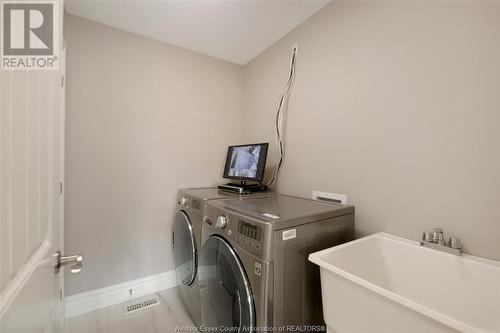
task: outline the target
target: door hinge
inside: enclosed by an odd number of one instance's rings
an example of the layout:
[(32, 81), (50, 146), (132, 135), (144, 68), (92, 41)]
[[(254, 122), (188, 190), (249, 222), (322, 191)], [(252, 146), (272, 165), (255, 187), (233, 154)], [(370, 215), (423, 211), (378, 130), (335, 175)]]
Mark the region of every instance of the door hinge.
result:
[(63, 192), (63, 184), (64, 183), (60, 182), (60, 193), (62, 196)]
[(62, 302), (63, 299), (63, 292), (61, 288), (59, 291), (59, 297)]
[(63, 75), (61, 75), (61, 87), (64, 87), (65, 81), (65, 76)]

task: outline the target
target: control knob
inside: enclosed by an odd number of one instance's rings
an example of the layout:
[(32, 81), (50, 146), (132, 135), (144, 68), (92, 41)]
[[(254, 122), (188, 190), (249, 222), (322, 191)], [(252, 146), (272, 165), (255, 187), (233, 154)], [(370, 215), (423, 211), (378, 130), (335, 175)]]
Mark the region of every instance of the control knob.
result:
[(220, 216), (218, 216), (215, 223), (215, 227), (220, 229), (224, 229), (226, 226), (228, 221), (226, 216), (222, 215)]
[(179, 202), (179, 205), (184, 206), (188, 203), (188, 199), (186, 197), (182, 197)]

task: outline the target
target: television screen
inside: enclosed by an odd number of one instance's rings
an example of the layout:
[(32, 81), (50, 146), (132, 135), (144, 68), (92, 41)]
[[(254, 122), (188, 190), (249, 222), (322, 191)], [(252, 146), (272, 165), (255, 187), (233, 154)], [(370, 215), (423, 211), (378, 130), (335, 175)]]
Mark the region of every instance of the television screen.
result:
[(254, 144), (234, 146), (229, 146), (224, 174), (224, 178), (247, 180), (262, 181), (267, 155), (268, 143), (264, 143), (260, 144)]

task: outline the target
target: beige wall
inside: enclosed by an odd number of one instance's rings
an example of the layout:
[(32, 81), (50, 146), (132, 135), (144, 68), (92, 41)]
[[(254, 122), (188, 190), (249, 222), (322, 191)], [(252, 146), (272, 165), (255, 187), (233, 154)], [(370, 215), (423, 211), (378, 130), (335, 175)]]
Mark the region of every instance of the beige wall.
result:
[[(176, 188), (189, 185), (204, 185), (218, 182), (227, 145), (244, 141), (274, 141), (275, 110), (286, 79), (291, 45), (297, 42), (299, 46), (296, 83), (290, 102), (286, 161), (278, 186), (280, 192), (309, 197), (314, 189), (345, 193), (357, 210), (356, 222), (359, 236), (381, 230), (417, 240), (423, 230), (439, 226), (462, 239), (467, 252), (500, 260), (500, 57), (500, 3), (462, 2), (335, 2), (328, 6), (245, 66), (241, 67), (68, 15), (65, 36), (68, 45), (66, 174), (66, 252), (84, 252), (86, 269), (77, 277), (67, 276), (67, 294), (73, 294), (173, 269), (169, 232)], [(274, 145), (268, 165), (276, 162)]]
[(65, 37), (67, 44), (66, 155), (66, 253), (81, 252), (85, 254), (85, 268), (78, 277), (67, 275), (67, 295), (102, 287), (166, 271), (173, 268), (170, 247), (170, 223), (175, 205), (175, 194), (178, 187), (211, 184), (219, 181), (227, 144), (240, 142), (240, 133), (242, 114), (242, 67), (234, 65), (72, 16), (66, 15)]
[(279, 192), (309, 197), (314, 189), (348, 194), (349, 202), (356, 205), (356, 221), (359, 234), (384, 231), (414, 239), (420, 238), (422, 231), (438, 226), (462, 239), (466, 252), (500, 260), (500, 79), (500, 2), (336, 2), (329, 5), (248, 64), (245, 68), (245, 125), (247, 141), (274, 140), (274, 120), (277, 103), (286, 80), (291, 46), (298, 42), (297, 78), (290, 102), (286, 161), (279, 182)]

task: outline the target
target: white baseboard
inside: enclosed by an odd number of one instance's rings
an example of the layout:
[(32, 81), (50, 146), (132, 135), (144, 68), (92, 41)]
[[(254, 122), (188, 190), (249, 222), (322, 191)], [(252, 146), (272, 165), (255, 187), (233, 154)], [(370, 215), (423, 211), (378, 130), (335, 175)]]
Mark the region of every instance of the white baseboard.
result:
[[(66, 297), (65, 302), (65, 316), (67, 318), (97, 310), (103, 308), (157, 292), (168, 289), (173, 288), (177, 286), (175, 272), (175, 270), (170, 271), (110, 286), (73, 295)], [(130, 295), (129, 289), (132, 289), (132, 295)]]

